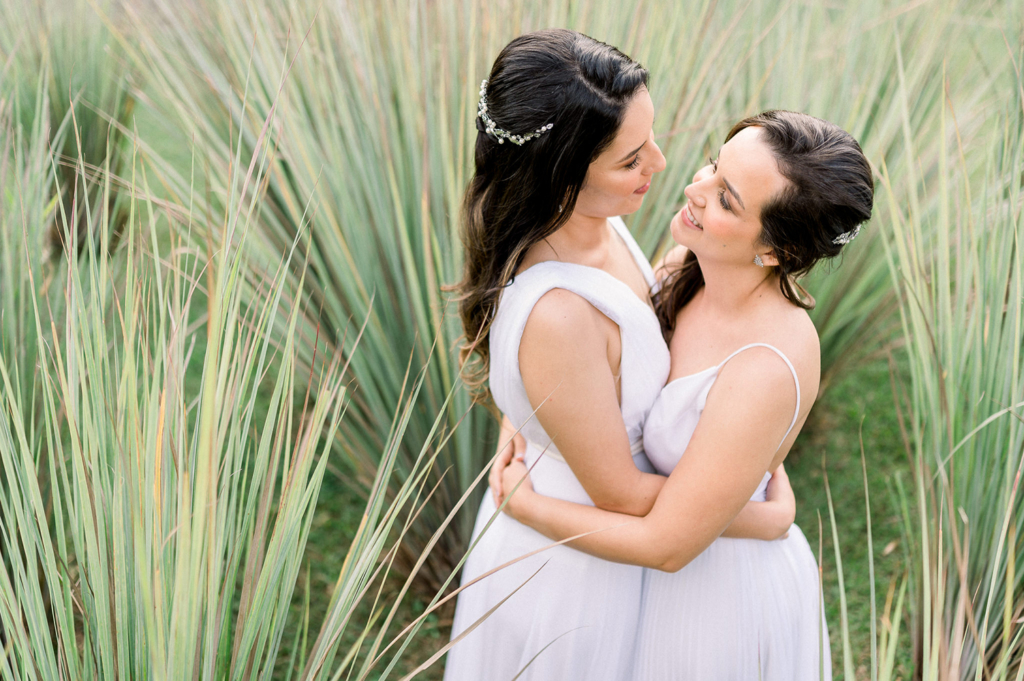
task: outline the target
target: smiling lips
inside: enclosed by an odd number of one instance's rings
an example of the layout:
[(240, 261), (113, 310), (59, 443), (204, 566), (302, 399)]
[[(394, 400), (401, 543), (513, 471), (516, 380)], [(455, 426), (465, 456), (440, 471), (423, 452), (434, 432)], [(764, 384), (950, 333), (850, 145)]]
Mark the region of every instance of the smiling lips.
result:
[(649, 189), (651, 185), (651, 183), (649, 182), (633, 192), (636, 194), (642, 195), (646, 193)]
[(688, 202), (683, 208), (684, 216), (689, 223), (694, 227), (698, 229), (703, 229), (699, 222), (695, 218), (690, 209)]

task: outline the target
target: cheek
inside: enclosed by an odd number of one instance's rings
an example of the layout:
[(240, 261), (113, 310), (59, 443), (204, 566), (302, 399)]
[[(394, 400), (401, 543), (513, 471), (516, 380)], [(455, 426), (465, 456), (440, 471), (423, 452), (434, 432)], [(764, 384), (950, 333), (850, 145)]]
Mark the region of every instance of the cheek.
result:
[(581, 190), (579, 200), (595, 205), (604, 205), (619, 201), (632, 195), (638, 184), (626, 173), (620, 173), (617, 177), (606, 175), (599, 181), (585, 184)]

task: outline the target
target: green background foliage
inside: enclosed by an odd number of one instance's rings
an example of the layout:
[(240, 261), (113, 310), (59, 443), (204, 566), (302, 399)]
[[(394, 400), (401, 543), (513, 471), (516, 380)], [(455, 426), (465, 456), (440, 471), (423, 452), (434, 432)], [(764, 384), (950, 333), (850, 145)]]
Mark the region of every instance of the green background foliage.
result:
[(1024, 25), (1019, 2), (869, 1), (863, 3), (628, 0), (620, 3), (461, 0), (150, 2), (0, 0), (0, 402), (0, 507), (2, 674), (10, 678), (212, 675), (235, 678), (378, 677), (410, 672), (443, 644), (455, 581), (481, 490), (473, 486), (495, 448), (496, 422), (461, 386), (455, 350), (460, 331), (449, 287), (460, 279), (459, 207), (472, 166), (477, 89), (502, 44), (526, 30), (565, 25), (617, 46), (650, 68), (658, 141), (669, 162), (629, 227), (652, 258), (670, 246), (665, 228), (690, 178), (737, 119), (767, 108), (791, 108), (832, 120), (857, 136), (877, 172), (876, 215), (839, 261), (807, 279), (822, 347), (824, 395), (790, 459), (801, 524), (813, 541), (821, 518), (825, 596), (837, 673), (846, 678), (992, 678), (1019, 673), (1021, 604), (1018, 471), (1021, 460), (1021, 215)]

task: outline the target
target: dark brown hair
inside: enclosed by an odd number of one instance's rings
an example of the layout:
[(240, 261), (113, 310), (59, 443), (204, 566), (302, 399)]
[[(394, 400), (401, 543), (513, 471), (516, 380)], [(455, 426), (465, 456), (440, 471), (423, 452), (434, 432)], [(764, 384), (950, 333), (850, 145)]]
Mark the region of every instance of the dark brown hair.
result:
[(509, 284), (529, 248), (559, 229), (570, 217), (591, 162), (612, 142), (633, 96), (647, 84), (648, 71), (615, 48), (572, 30), (552, 29), (522, 35), (509, 43), (496, 58), (487, 81), (487, 112), (499, 128), (520, 135), (550, 124), (552, 129), (520, 146), (488, 134), (481, 118), (476, 119), (475, 173), (465, 193), (462, 220), (462, 239), (465, 252), (464, 277), (457, 287), (464, 334), (459, 352), (464, 381), (474, 388), (478, 401), (487, 397), (485, 383), (489, 369), (489, 332), (503, 288)]
[[(760, 217), (762, 229), (758, 240), (772, 249), (778, 261), (776, 270), (783, 295), (795, 305), (807, 309), (813, 308), (813, 301), (797, 282), (821, 260), (837, 256), (844, 246), (833, 241), (870, 218), (873, 204), (873, 180), (870, 166), (858, 143), (851, 135), (832, 123), (805, 114), (786, 111), (767, 111), (736, 123), (726, 138), (726, 143), (743, 129), (756, 126), (762, 129), (762, 138), (770, 148), (782, 174), (790, 185), (763, 205)], [(680, 267), (668, 277), (654, 299), (659, 320), (665, 333), (673, 330), (678, 312), (705, 284), (695, 253), (689, 252)]]

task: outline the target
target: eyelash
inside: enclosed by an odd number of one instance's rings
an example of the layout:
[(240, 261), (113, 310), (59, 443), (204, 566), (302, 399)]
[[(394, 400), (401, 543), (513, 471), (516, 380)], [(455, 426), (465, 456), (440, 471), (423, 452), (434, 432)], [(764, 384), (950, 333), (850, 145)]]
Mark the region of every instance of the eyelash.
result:
[(627, 170), (632, 170), (638, 167), (641, 159), (638, 154), (631, 163), (626, 166)]
[[(725, 189), (720, 189), (718, 193), (720, 203), (724, 210), (731, 210), (731, 209), (725, 197)], [(709, 164), (712, 166), (714, 173), (717, 173), (718, 164), (718, 160), (710, 157), (708, 159)]]
[(730, 210), (730, 207), (725, 197), (725, 190), (720, 188), (719, 193), (719, 199), (720, 203), (725, 210)]

